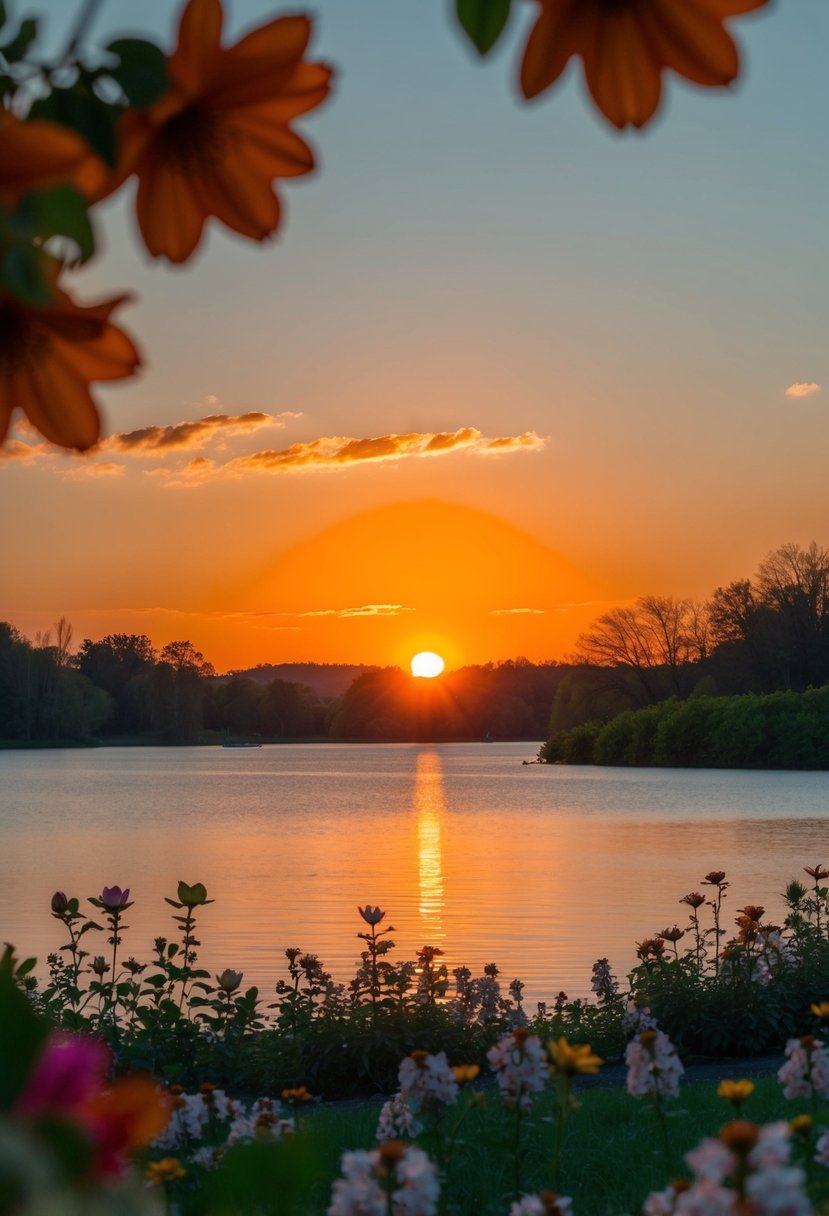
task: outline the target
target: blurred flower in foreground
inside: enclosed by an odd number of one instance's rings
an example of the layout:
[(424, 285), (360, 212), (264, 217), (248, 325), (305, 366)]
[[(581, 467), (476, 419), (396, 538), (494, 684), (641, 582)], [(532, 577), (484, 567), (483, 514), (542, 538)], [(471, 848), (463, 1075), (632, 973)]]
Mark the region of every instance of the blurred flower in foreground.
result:
[(60, 446), (85, 450), (97, 441), (100, 431), (99, 413), (90, 393), (90, 382), (122, 379), (133, 375), (141, 360), (130, 338), (110, 321), (111, 314), (127, 297), (118, 297), (94, 306), (81, 306), (57, 286), (57, 272), (53, 267), (53, 300), (45, 307), (37, 308), (0, 290), (0, 444), (5, 438), (14, 409), (20, 409), (47, 440)]
[(223, 16), (220, 0), (189, 0), (181, 15), (178, 46), (168, 61), (169, 90), (147, 108), (128, 111), (121, 120), (118, 168), (101, 193), (109, 194), (134, 172), (138, 176), (137, 215), (140, 231), (150, 253), (179, 263), (188, 259), (198, 246), (206, 219), (212, 215), (241, 235), (260, 241), (273, 233), (280, 223), (280, 204), (272, 186), (274, 179), (304, 175), (314, 168), (314, 156), (308, 145), (289, 128), (291, 120), (321, 104), (328, 92), (331, 70), (323, 64), (303, 61), (312, 27), (304, 16), (280, 17), (251, 32), (232, 47), (220, 46)]
[(22, 120), (0, 108), (0, 201), (6, 206), (14, 206), (29, 192), (65, 184), (83, 185), (91, 171), (101, 167), (101, 163), (78, 133), (55, 123), (39, 120)]
[(573, 54), (582, 58), (587, 86), (596, 105), (610, 122), (620, 130), (629, 124), (640, 128), (653, 117), (661, 100), (662, 72), (667, 68), (701, 86), (726, 87), (739, 73), (739, 51), (723, 24), (727, 18), (765, 6), (768, 0), (538, 0), (541, 11), (528, 39), (521, 67), (520, 86), (525, 98), (533, 98), (551, 86), (559, 77)]

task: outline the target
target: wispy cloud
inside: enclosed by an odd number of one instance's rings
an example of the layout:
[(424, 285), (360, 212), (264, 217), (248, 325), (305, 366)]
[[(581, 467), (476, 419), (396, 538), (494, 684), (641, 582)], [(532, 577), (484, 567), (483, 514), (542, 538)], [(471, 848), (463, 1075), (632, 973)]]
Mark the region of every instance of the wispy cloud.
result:
[(790, 398), (807, 398), (820, 392), (822, 386), (815, 382), (796, 382), (789, 386), (785, 391), (785, 395)]
[(126, 466), (122, 464), (111, 462), (97, 462), (86, 460), (82, 463), (78, 464), (64, 470), (64, 479), (79, 480), (95, 479), (105, 477), (119, 477), (124, 475)]
[(154, 425), (113, 435), (103, 440), (98, 449), (104, 451), (115, 451), (137, 455), (158, 456), (168, 452), (201, 449), (219, 435), (227, 437), (254, 432), (265, 427), (284, 427), (287, 421), (299, 418), (301, 414), (287, 411), (274, 415), (258, 411), (252, 411), (240, 415), (212, 414), (198, 419), (167, 425)]
[(460, 452), (482, 456), (521, 451), (537, 451), (544, 447), (545, 439), (534, 432), (526, 432), (518, 435), (488, 438), (475, 428), (465, 427), (452, 432), (420, 432), (386, 435), (362, 438), (325, 436), (306, 442), (299, 442), (282, 449), (268, 449), (237, 457), (221, 464), (203, 457), (192, 460), (182, 469), (171, 474), (170, 485), (182, 485), (189, 481), (204, 481), (218, 476), (235, 477), (251, 472), (279, 473), (324, 469), (340, 469), (364, 464), (415, 458), (435, 457)]
[(337, 617), (343, 619), (358, 617), (394, 617), (407, 613), (415, 611), (415, 609), (396, 604), (369, 604), (358, 607), (338, 609), (325, 609), (301, 612), (297, 615), (302, 618), (315, 617)]
[(544, 615), (544, 610), (527, 607), (517, 607), (515, 608), (510, 608), (491, 610), (490, 615)]

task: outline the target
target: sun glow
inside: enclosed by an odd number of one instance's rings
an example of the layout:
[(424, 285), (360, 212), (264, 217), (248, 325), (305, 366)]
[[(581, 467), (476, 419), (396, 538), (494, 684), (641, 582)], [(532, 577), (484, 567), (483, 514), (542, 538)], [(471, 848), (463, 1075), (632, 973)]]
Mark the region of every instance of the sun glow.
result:
[(419, 678), (433, 678), (441, 674), (444, 669), (444, 659), (439, 655), (429, 650), (416, 654), (411, 660), (410, 666), (412, 675)]

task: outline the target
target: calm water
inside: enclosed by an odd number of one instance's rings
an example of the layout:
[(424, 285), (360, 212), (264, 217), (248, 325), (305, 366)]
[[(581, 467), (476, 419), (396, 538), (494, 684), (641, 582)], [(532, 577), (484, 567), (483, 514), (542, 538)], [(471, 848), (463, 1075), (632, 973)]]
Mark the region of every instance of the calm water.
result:
[(163, 894), (174, 895), (177, 880), (203, 881), (217, 902), (204, 910), (201, 922), (202, 960), (214, 970), (232, 965), (269, 992), (282, 969), (282, 949), (295, 945), (317, 952), (339, 980), (350, 977), (358, 953), (356, 904), (378, 903), (388, 911), (401, 959), (425, 943), (441, 945), (450, 966), (498, 962), (506, 979), (523, 978), (529, 999), (546, 999), (562, 988), (574, 996), (588, 991), (591, 961), (606, 954), (620, 974), (633, 963), (634, 940), (686, 918), (679, 901), (713, 867), (728, 871), (730, 915), (750, 901), (779, 914), (782, 885), (805, 864), (829, 863), (829, 773), (663, 771), (521, 766), (535, 752), (531, 744), (483, 745), (296, 745), (237, 752), (218, 748), (0, 752), (0, 937), (41, 958), (64, 943), (47, 905), (55, 888), (83, 897), (98, 894), (103, 884), (129, 886), (137, 904), (129, 913), (125, 950), (145, 959), (155, 936), (173, 931)]

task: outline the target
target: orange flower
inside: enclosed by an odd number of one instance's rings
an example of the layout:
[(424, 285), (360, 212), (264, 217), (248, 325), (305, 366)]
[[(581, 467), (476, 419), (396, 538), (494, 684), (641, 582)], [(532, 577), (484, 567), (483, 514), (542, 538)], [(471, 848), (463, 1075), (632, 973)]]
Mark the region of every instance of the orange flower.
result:
[(133, 1150), (146, 1144), (161, 1133), (168, 1124), (172, 1105), (169, 1095), (156, 1084), (150, 1076), (142, 1074), (119, 1078), (109, 1091), (98, 1095), (87, 1101), (79, 1112), (91, 1128), (95, 1143), (98, 1169), (104, 1174), (117, 1174), (121, 1172), (125, 1155)]
[(736, 45), (724, 26), (726, 18), (762, 7), (768, 0), (538, 0), (541, 11), (526, 46), (519, 79), (524, 97), (533, 98), (554, 84), (573, 54), (582, 57), (587, 85), (595, 104), (615, 127), (642, 126), (655, 114), (660, 101), (663, 69), (669, 69), (702, 86), (726, 86), (738, 76), (739, 58)]
[(54, 282), (52, 303), (39, 309), (0, 291), (0, 445), (5, 438), (13, 411), (20, 408), (34, 426), (53, 444), (83, 450), (91, 447), (99, 438), (100, 420), (88, 387), (92, 381), (122, 379), (133, 375), (141, 360), (130, 338), (110, 321), (110, 314), (127, 297), (118, 297), (95, 306), (80, 306)]
[(13, 208), (28, 192), (70, 183), (82, 190), (87, 189), (100, 174), (103, 164), (91, 151), (81, 136), (68, 128), (43, 120), (22, 120), (0, 108), (0, 205)]
[(220, 44), (223, 15), (220, 0), (188, 0), (180, 19), (178, 47), (168, 61), (169, 90), (147, 109), (127, 111), (120, 122), (119, 168), (102, 193), (110, 193), (134, 172), (138, 178), (137, 215), (140, 231), (150, 253), (180, 264), (197, 249), (207, 217), (214, 216), (239, 234), (260, 241), (272, 234), (280, 223), (280, 204), (272, 185), (274, 179), (304, 175), (315, 167), (312, 149), (290, 129), (291, 120), (322, 103), (328, 93), (331, 71), (327, 66), (302, 60), (311, 34), (311, 22), (301, 15), (274, 19), (227, 49)]

